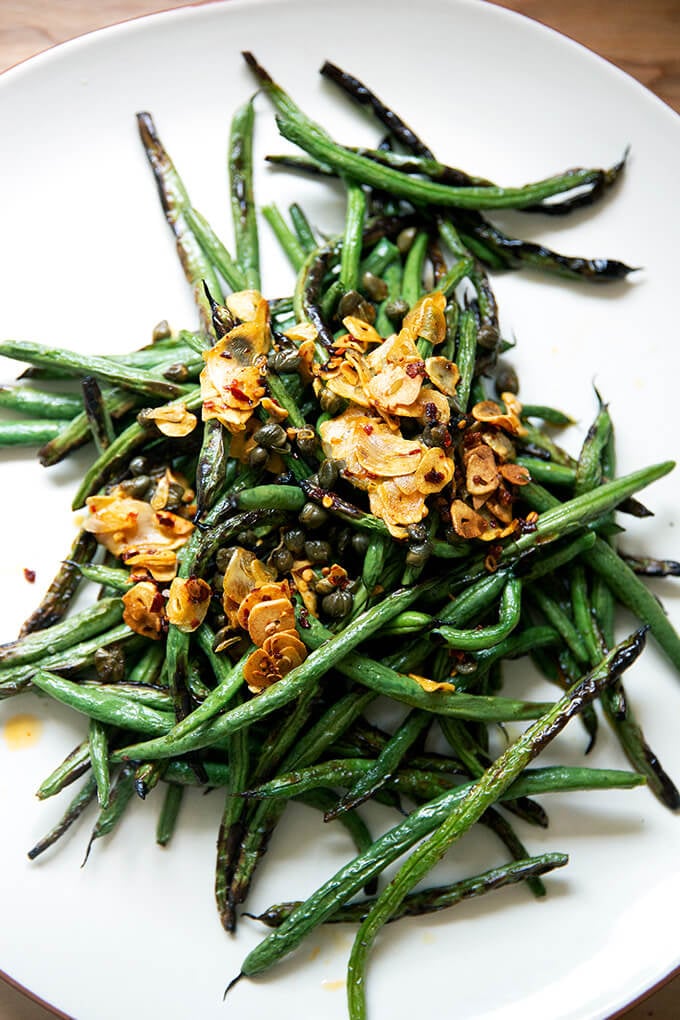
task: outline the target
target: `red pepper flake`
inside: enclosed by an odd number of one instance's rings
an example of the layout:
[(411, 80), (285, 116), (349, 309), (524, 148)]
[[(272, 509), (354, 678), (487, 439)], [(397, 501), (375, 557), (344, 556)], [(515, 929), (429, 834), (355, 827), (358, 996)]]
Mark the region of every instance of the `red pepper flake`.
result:
[(251, 398), (246, 394), (236, 381), (234, 381), (229, 384), (228, 388), (234, 396), (238, 399), (243, 400), (247, 402), (250, 407), (253, 402)]
[(406, 365), (405, 371), (409, 378), (414, 378), (419, 375), (424, 377), (425, 373), (425, 366), (423, 361), (418, 361), (416, 362), (411, 362)]
[(150, 611), (154, 613), (160, 612), (164, 605), (164, 601), (162, 596), (160, 592), (156, 592), (151, 603), (150, 607)]
[(24, 568), (23, 573), (26, 581), (31, 584), (35, 582), (36, 578), (36, 574), (34, 570), (28, 568)]
[(434, 484), (438, 484), (443, 480), (444, 476), (441, 472), (437, 471), (434, 467), (424, 475), (424, 480), (430, 483)]
[(438, 414), (436, 404), (433, 402), (426, 402), (424, 410), (426, 419), (430, 422), (437, 421), (438, 419)]
[(365, 433), (365, 434), (370, 435), (373, 433), (374, 429), (373, 425), (367, 424), (363, 424), (362, 428)]

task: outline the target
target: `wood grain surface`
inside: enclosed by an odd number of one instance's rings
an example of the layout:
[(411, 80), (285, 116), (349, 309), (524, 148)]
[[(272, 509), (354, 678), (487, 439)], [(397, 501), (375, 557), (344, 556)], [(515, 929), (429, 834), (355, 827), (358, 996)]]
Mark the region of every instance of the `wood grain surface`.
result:
[[(498, 5), (525, 15), (566, 35), (620, 67), (655, 93), (675, 110), (680, 113), (680, 0), (571, 0), (492, 0)], [(198, 6), (213, 0), (197, 0), (193, 3), (169, 0), (105, 0), (93, 3), (89, 0), (0, 0), (0, 72), (54, 45), (85, 33), (135, 17), (184, 6)], [(680, 977), (676, 977), (625, 1013), (626, 1020), (678, 1020), (680, 1016)], [(0, 980), (0, 1020), (49, 1020), (55, 1015)]]

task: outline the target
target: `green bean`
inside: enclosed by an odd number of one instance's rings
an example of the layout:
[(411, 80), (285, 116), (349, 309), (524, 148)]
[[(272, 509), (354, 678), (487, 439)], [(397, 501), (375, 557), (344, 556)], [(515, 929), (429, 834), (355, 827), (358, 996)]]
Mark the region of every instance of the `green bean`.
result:
[(589, 661), (587, 647), (583, 636), (577, 629), (567, 614), (553, 598), (539, 586), (532, 586), (529, 592), (529, 599), (536, 604), (549, 623), (560, 636), (579, 663), (584, 664)]
[(329, 707), (315, 724), (303, 735), (297, 741), (281, 764), (281, 769), (300, 768), (302, 764), (315, 761), (321, 757), (334, 740), (341, 736), (375, 699), (375, 693), (360, 690), (349, 692)]
[(26, 689), (33, 680), (39, 666), (45, 669), (73, 670), (92, 665), (98, 649), (116, 644), (135, 643), (140, 639), (125, 623), (109, 631), (47, 656), (39, 663), (28, 663), (0, 668), (0, 697)]
[[(397, 269), (399, 278), (401, 278), (401, 257), (399, 249), (392, 241), (385, 237), (381, 237), (363, 259), (360, 268), (360, 273), (362, 277), (368, 272), (378, 277), (384, 277), (388, 269)], [(393, 298), (398, 295), (390, 293), (389, 297)], [(385, 282), (389, 282), (386, 277)]]
[(494, 662), (523, 656), (537, 649), (553, 646), (559, 642), (559, 635), (552, 627), (534, 626), (522, 629), (519, 633), (515, 633), (497, 644), (486, 649), (479, 650), (475, 654), (475, 659), (480, 669), (487, 670)]
[(359, 289), (359, 269), (361, 258), (363, 231), (366, 208), (366, 197), (362, 187), (347, 181), (347, 207), (345, 229), (341, 252), (339, 284), (343, 292)]
[(426, 713), (414, 709), (407, 717), (386, 745), (370, 770), (349, 789), (332, 810), (327, 811), (324, 817), (325, 822), (331, 820), (347, 810), (355, 808), (374, 795), (377, 790), (386, 783), (392, 773), (398, 766), (402, 758), (417, 739), (430, 724), (432, 718)]
[(557, 409), (545, 405), (527, 404), (523, 404), (521, 415), (522, 418), (538, 418), (549, 424), (557, 426), (566, 426), (575, 424), (575, 420), (565, 413)]
[(110, 777), (108, 761), (108, 737), (105, 725), (92, 718), (89, 725), (89, 749), (91, 765), (97, 788), (97, 798), (100, 806), (105, 808), (108, 804), (110, 791)]
[(603, 652), (590, 603), (585, 567), (580, 562), (572, 565), (569, 572), (570, 588), (570, 596), (574, 621), (578, 632), (583, 640), (587, 653), (587, 659), (590, 664), (594, 664), (601, 656)]
[(134, 766), (126, 765), (120, 771), (110, 794), (107, 805), (101, 809), (97, 820), (90, 836), (82, 866), (87, 862), (92, 846), (96, 840), (110, 834), (117, 827), (134, 792)]
[[(529, 856), (528, 851), (507, 819), (495, 808), (489, 807), (479, 819), (479, 823), (493, 831), (509, 852), (513, 860), (524, 860)], [(531, 874), (526, 880), (527, 887), (536, 899), (544, 898), (548, 893), (544, 883), (540, 877)], [(510, 804), (518, 802), (504, 802), (504, 806), (507, 810)]]
[(82, 411), (82, 400), (76, 395), (65, 393), (55, 393), (33, 389), (26, 386), (4, 386), (0, 387), (0, 408), (6, 408), (43, 419), (55, 419), (62, 425)]
[(291, 511), (295, 512), (301, 510), (306, 501), (306, 497), (303, 491), (296, 486), (271, 484), (258, 486), (241, 491), (234, 496), (233, 501), (236, 508), (243, 511), (264, 508)]
[(66, 757), (41, 784), (35, 795), (41, 800), (46, 799), (60, 792), (65, 786), (69, 785), (87, 771), (91, 766), (89, 740), (86, 739), (70, 752)]
[(506, 638), (515, 628), (519, 623), (521, 612), (521, 595), (522, 585), (521, 581), (515, 578), (510, 578), (507, 583), (501, 596), (498, 623), (487, 627), (468, 630), (463, 630), (445, 625), (434, 628), (433, 633), (441, 636), (449, 647), (461, 650), (472, 651), (489, 647)]
[[(433, 713), (490, 722), (535, 718), (547, 709), (548, 703), (514, 701), (513, 699), (454, 693), (444, 691), (426, 692), (412, 679), (399, 673), (385, 665), (358, 653), (351, 653), (334, 662), (335, 669), (347, 677), (360, 683), (376, 693), (385, 695), (414, 708), (420, 708)], [(299, 634), (308, 646), (314, 648), (327, 641), (330, 634), (319, 622), (309, 617), (309, 628), (301, 628)]]
[(127, 676), (127, 682), (131, 685), (140, 685), (151, 686), (160, 681), (161, 670), (165, 659), (165, 652), (161, 642), (150, 642), (143, 654), (135, 665), (129, 672)]
[(170, 400), (182, 397), (187, 392), (186, 387), (178, 386), (159, 378), (150, 372), (141, 369), (129, 370), (121, 363), (116, 363), (105, 357), (96, 355), (85, 355), (52, 346), (43, 345), (28, 341), (6, 340), (0, 343), (0, 354), (36, 365), (56, 365), (68, 371), (75, 377), (92, 375), (146, 396)]
[[(75, 449), (88, 442), (91, 438), (91, 434), (87, 416), (84, 411), (77, 415), (51, 440), (42, 447), (38, 454), (40, 462), (43, 466), (51, 466), (59, 462)], [(111, 388), (104, 397), (108, 411), (112, 418), (118, 419), (131, 410), (140, 406), (143, 398), (138, 394), (134, 394), (120, 388)]]
[(167, 687), (163, 687), (139, 683), (121, 682), (109, 684), (92, 681), (81, 681), (80, 685), (85, 689), (97, 689), (102, 695), (108, 694), (138, 702), (146, 706), (161, 712), (169, 713), (173, 711), (173, 703), (172, 696)]
[(455, 289), (461, 281), (472, 273), (474, 266), (473, 258), (465, 257), (460, 259), (452, 265), (444, 277), (436, 285), (435, 290), (443, 292), (448, 298), (452, 295)]
[(471, 211), (460, 216), (461, 233), (469, 247), (482, 245), (492, 257), (489, 262), (492, 268), (497, 268), (499, 260), (504, 269), (517, 269), (526, 266), (558, 275), (564, 278), (577, 280), (584, 279), (597, 282), (604, 282), (621, 279), (634, 270), (629, 266), (615, 260), (603, 258), (585, 258), (577, 256), (567, 256), (542, 245), (508, 236), (479, 214)]
[(231, 885), (238, 860), (238, 851), (244, 831), (243, 816), (246, 807), (245, 801), (237, 795), (246, 787), (250, 765), (250, 750), (247, 730), (243, 729), (228, 736), (228, 763), (230, 775), (230, 787), (226, 798), (218, 835), (215, 875), (215, 896), (218, 912), (224, 931), (234, 932), (236, 925), (235, 901)]
[[(96, 492), (127, 463), (134, 450), (148, 442), (149, 430), (135, 422), (121, 432), (107, 450), (99, 456), (86, 473), (73, 500), (72, 509), (80, 509), (85, 503), (86, 498)], [(191, 411), (201, 406), (200, 388), (196, 387), (187, 392), (182, 402)]]
[(231, 191), (231, 200), (236, 250), (236, 260), (243, 275), (248, 288), (260, 290), (259, 244), (253, 192), (253, 178), (252, 155), (254, 119), (254, 108), (252, 99), (237, 110), (232, 119), (231, 124), (229, 147), (229, 172)]
[(46, 629), (32, 633), (15, 641), (0, 646), (0, 664), (13, 666), (35, 662), (46, 655), (52, 655), (106, 631), (121, 621), (123, 606), (118, 596), (100, 601), (69, 618)]
[(97, 379), (93, 376), (85, 376), (81, 381), (84, 409), (97, 452), (100, 453), (107, 449), (115, 437), (112, 421)]
[[(519, 554), (540, 543), (555, 540), (607, 513), (630, 495), (673, 470), (674, 462), (666, 461), (608, 482), (591, 492), (585, 493), (540, 514), (534, 531), (523, 535), (516, 540), (505, 545), (501, 560), (508, 555)], [(596, 542), (589, 554), (589, 561), (599, 548), (599, 542)], [(645, 590), (641, 582), (636, 582)], [(526, 491), (530, 486), (523, 486)]]
[(596, 533), (586, 530), (583, 534), (560, 545), (547, 555), (542, 555), (536, 559), (529, 559), (526, 568), (520, 572), (525, 584), (529, 584), (543, 577), (552, 575), (562, 566), (573, 561), (578, 556), (587, 552), (594, 544), (597, 538)]
[(156, 828), (156, 841), (158, 845), (164, 847), (168, 845), (174, 833), (184, 793), (184, 787), (173, 782), (167, 782), (163, 801)]
[(28, 421), (0, 421), (0, 447), (5, 447), (31, 445), (41, 445), (54, 439), (69, 423), (64, 421), (41, 419)]
[(535, 457), (520, 456), (516, 458), (516, 463), (528, 470), (533, 480), (546, 485), (573, 487), (576, 480), (576, 469), (551, 461), (545, 461)]
[(90, 776), (72, 800), (60, 820), (28, 853), (29, 860), (33, 860), (54, 844), (71, 826), (76, 821), (95, 798), (97, 791), (96, 782), (94, 776)]
[(410, 590), (396, 590), (377, 606), (368, 610), (355, 620), (348, 629), (330, 637), (299, 666), (290, 672), (281, 683), (274, 684), (253, 699), (223, 715), (218, 719), (202, 725), (181, 739), (176, 740), (172, 731), (162, 738), (131, 746), (114, 753), (113, 759), (118, 761), (133, 758), (140, 760), (171, 756), (208, 745), (262, 718), (299, 696), (307, 687), (316, 683), (330, 667), (392, 618), (418, 598), (421, 589), (415, 588)]
[(468, 405), (474, 370), (477, 345), (477, 329), (473, 313), (469, 309), (460, 314), (457, 349), (456, 354), (456, 363), (459, 369), (460, 377), (456, 390), (456, 400), (461, 411), (465, 411)]
[(85, 563), (83, 564), (76, 564), (78, 573), (84, 578), (94, 583), (123, 593), (129, 590), (134, 584), (130, 579), (130, 572), (125, 569), (107, 566), (103, 564)]
[(545, 716), (534, 723), (501, 755), (478, 781), (462, 802), (427, 840), (415, 850), (377, 901), (358, 931), (350, 956), (347, 985), (350, 1016), (355, 1020), (365, 1016), (364, 971), (367, 954), (378, 930), (399, 905), (404, 897), (443, 855), (451, 844), (460, 838), (491, 804), (495, 802), (532, 759), (557, 735), (577, 712), (636, 659), (644, 644), (643, 632), (639, 632), (603, 659), (602, 664), (571, 689)]
[(298, 203), (292, 203), (289, 208), (289, 214), (299, 242), (306, 255), (317, 247), (317, 242), (312, 228), (304, 212)]
[(159, 138), (151, 115), (145, 112), (137, 113), (138, 130), (157, 185), (165, 217), (175, 236), (177, 250), (187, 281), (192, 284), (205, 281), (216, 300), (222, 300), (220, 287), (211, 265), (204, 253), (200, 243), (187, 221), (186, 212), (192, 205), (185, 187), (170, 157)]
[(422, 277), (429, 239), (426, 231), (418, 231), (408, 251), (404, 264), (402, 283), (402, 296), (411, 308), (422, 295)]
[(79, 530), (68, 553), (68, 558), (62, 562), (55, 576), (48, 587), (39, 605), (22, 625), (19, 634), (20, 638), (58, 623), (64, 616), (79, 586), (81, 578), (78, 567), (93, 556), (97, 545), (95, 537), (87, 532)]
[[(415, 810), (408, 818), (378, 839), (367, 853), (360, 855), (333, 876), (299, 908), (290, 917), (277, 932), (269, 936), (250, 953), (242, 965), (242, 975), (256, 975), (295, 948), (311, 929), (333, 914), (338, 905), (344, 903), (375, 874), (381, 871), (452, 814), (454, 810), (467, 801), (476, 783), (466, 783)], [(501, 794), (501, 799), (536, 795), (556, 789), (577, 789), (579, 780), (574, 773), (570, 778), (563, 767), (555, 772), (551, 769), (527, 770)], [(621, 659), (615, 651), (607, 659), (613, 668), (608, 672), (606, 667), (588, 676), (574, 693), (570, 711), (577, 711), (582, 698), (586, 698), (627, 664), (627, 645), (620, 646)], [(551, 706), (551, 719), (554, 715), (555, 706)], [(634, 644), (642, 644), (639, 636)], [(556, 705), (564, 705), (565, 699)]]
[(599, 169), (576, 169), (521, 187), (476, 186), (456, 187), (411, 177), (403, 172), (382, 166), (335, 143), (314, 125), (296, 108), (285, 108), (264, 84), (265, 88), (277, 107), (277, 124), (282, 135), (321, 162), (359, 183), (387, 191), (395, 197), (406, 199), (416, 204), (473, 209), (513, 208), (520, 209), (556, 195), (571, 192), (578, 188), (595, 183), (603, 173)]
[(680, 564), (678, 561), (637, 556), (626, 554), (619, 551), (619, 554), (623, 560), (633, 571), (636, 575), (652, 577), (680, 576)]
[[(246, 280), (229, 253), (203, 216), (195, 209), (190, 206), (183, 211), (186, 222), (198, 241), (206, 257), (234, 292), (246, 289)], [(213, 293), (217, 296), (219, 289)]]
[(595, 420), (589, 429), (583, 444), (576, 469), (576, 475), (574, 489), (574, 496), (590, 491), (600, 484), (602, 480), (602, 473), (601, 455), (611, 432), (611, 420), (607, 407), (600, 402), (600, 410)]
[[(460, 880), (448, 886), (434, 887), (407, 894), (397, 911), (389, 918), (389, 923), (405, 916), (420, 916), (444, 909), (466, 900), (506, 886), (538, 877), (567, 864), (569, 859), (566, 854), (549, 853), (516, 860), (489, 870), (467, 879)], [(340, 907), (329, 919), (325, 923), (352, 923), (361, 922), (375, 903), (375, 897)], [(270, 927), (278, 928), (303, 901), (292, 901), (287, 903), (276, 904), (253, 918)]]
[(285, 255), (296, 272), (300, 269), (305, 260), (306, 252), (300, 243), (295, 233), (291, 230), (277, 206), (272, 203), (262, 207), (261, 211), (263, 216), (270, 226)]
[[(144, 733), (155, 735), (167, 733), (174, 721), (172, 715), (166, 712), (159, 712), (131, 699), (100, 691), (97, 687), (85, 687), (49, 672), (45, 669), (39, 669), (32, 679), (34, 684), (52, 697), (73, 709), (99, 721)], [(116, 752), (110, 758), (116, 760)]]

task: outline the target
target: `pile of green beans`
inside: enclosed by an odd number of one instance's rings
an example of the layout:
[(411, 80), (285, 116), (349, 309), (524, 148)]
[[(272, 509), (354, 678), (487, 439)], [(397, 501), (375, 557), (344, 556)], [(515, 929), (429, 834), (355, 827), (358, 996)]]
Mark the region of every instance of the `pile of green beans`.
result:
[[(89, 442), (95, 455), (73, 498), (74, 509), (117, 486), (132, 498), (147, 500), (167, 468), (187, 482), (171, 486), (164, 510), (175, 510), (189, 489), (196, 495), (194, 530), (178, 557), (178, 577), (206, 580), (213, 592), (207, 616), (192, 632), (169, 623), (157, 641), (139, 634), (123, 618), (123, 596), (133, 584), (128, 570), (84, 531), (77, 536), (41, 603), (14, 640), (0, 646), (0, 699), (38, 690), (87, 718), (85, 738), (41, 783), (37, 796), (46, 800), (77, 784), (60, 821), (28, 853), (32, 859), (50, 849), (96, 799), (99, 813), (86, 848), (112, 833), (134, 800), (159, 800), (157, 843), (170, 843), (188, 786), (223, 790), (224, 800), (217, 837), (215, 897), (223, 928), (233, 933), (267, 846), (291, 799), (341, 823), (357, 852), (307, 900), (274, 904), (257, 918), (272, 930), (246, 958), (236, 979), (257, 976), (293, 950), (322, 922), (360, 924), (347, 970), (350, 1020), (366, 1018), (366, 963), (372, 943), (384, 923), (445, 908), (520, 881), (537, 897), (547, 893), (542, 877), (569, 861), (566, 853), (535, 853), (525, 848), (511, 817), (540, 830), (549, 816), (534, 798), (545, 793), (647, 787), (671, 811), (680, 807), (680, 794), (647, 742), (621, 678), (651, 636), (674, 668), (680, 671), (680, 638), (643, 577), (680, 575), (678, 562), (628, 556), (619, 550), (615, 512), (649, 514), (634, 495), (673, 469), (669, 461), (617, 477), (613, 423), (603, 401), (576, 457), (566, 452), (554, 436), (573, 421), (564, 410), (524, 403), (513, 458), (531, 477), (513, 492), (514, 532), (491, 544), (459, 537), (443, 495), (430, 496), (425, 520), (397, 539), (344, 475), (345, 463), (324, 457), (319, 428), (345, 408), (346, 401), (311, 382), (298, 340), (284, 336), (294, 326), (314, 327), (315, 364), (325, 365), (349, 315), (373, 325), (383, 339), (399, 329), (406, 313), (430, 288), (445, 296), (446, 335), (439, 349), (420, 336), (419, 357), (441, 354), (460, 370), (448, 425), (425, 424), (418, 438), (457, 457), (474, 405), (519, 390), (515, 373), (500, 357), (506, 350), (488, 270), (528, 267), (588, 282), (621, 279), (632, 270), (616, 260), (569, 257), (505, 235), (486, 218), (495, 208), (563, 215), (595, 203), (618, 182), (624, 168), (571, 170), (523, 187), (506, 188), (440, 163), (430, 148), (362, 82), (329, 62), (321, 73), (378, 120), (387, 136), (372, 149), (340, 146), (247, 53), (245, 60), (274, 108), (281, 135), (299, 145), (305, 155), (268, 158), (278, 167), (340, 179), (347, 195), (345, 228), (336, 235), (318, 233), (297, 203), (285, 214), (273, 203), (260, 211), (295, 272), (289, 296), (270, 302), (272, 348), (260, 370), (270, 403), (259, 407), (247, 458), (234, 455), (232, 434), (214, 417), (181, 439), (160, 434), (147, 410), (178, 402), (200, 414), (202, 355), (235, 325), (226, 303), (230, 292), (261, 289), (259, 218), (253, 190), (254, 102), (243, 104), (231, 122), (228, 162), (235, 253), (233, 257), (194, 204), (148, 113), (137, 114), (139, 133), (196, 307), (198, 326), (176, 333), (162, 321), (148, 344), (127, 355), (84, 355), (20, 339), (0, 342), (0, 353), (31, 366), (17, 383), (0, 387), (0, 445), (36, 444), (47, 467)], [(251, 551), (281, 579), (301, 560), (308, 564), (316, 609), (299, 594), (294, 597), (297, 633), (307, 653), (302, 662), (259, 694), (249, 693), (243, 674), (253, 645), (228, 622), (220, 595), (234, 546)], [(604, 718), (630, 762), (631, 770), (532, 765), (535, 757), (578, 714), (590, 749)], [(451, 847), (478, 823), (493, 830), (503, 847), (504, 863), (449, 886), (412, 891)], [(522, 656), (559, 690), (555, 700), (527, 701), (505, 684), (504, 663)], [(361, 812), (372, 800), (397, 814), (393, 826), (374, 839)], [(402, 710), (398, 722), (384, 732), (366, 714), (380, 696)], [(494, 758), (492, 730), (506, 722), (527, 722), (522, 734)], [(638, 628), (618, 644), (613, 634), (617, 605), (637, 616)], [(73, 610), (74, 596), (83, 583), (98, 595), (86, 609)], [(378, 888), (384, 870), (405, 853), (409, 854), (389, 886)], [(342, 586), (328, 581), (332, 563), (346, 571)], [(459, 492), (460, 470), (445, 495)]]

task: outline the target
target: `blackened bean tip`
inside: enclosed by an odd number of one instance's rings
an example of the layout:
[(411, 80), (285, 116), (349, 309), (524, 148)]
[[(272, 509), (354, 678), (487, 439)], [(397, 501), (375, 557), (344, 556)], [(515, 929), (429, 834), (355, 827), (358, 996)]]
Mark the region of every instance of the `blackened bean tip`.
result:
[(225, 1000), (227, 995), (230, 991), (245, 975), (242, 971), (237, 976), (229, 982), (223, 994), (223, 1001)]

